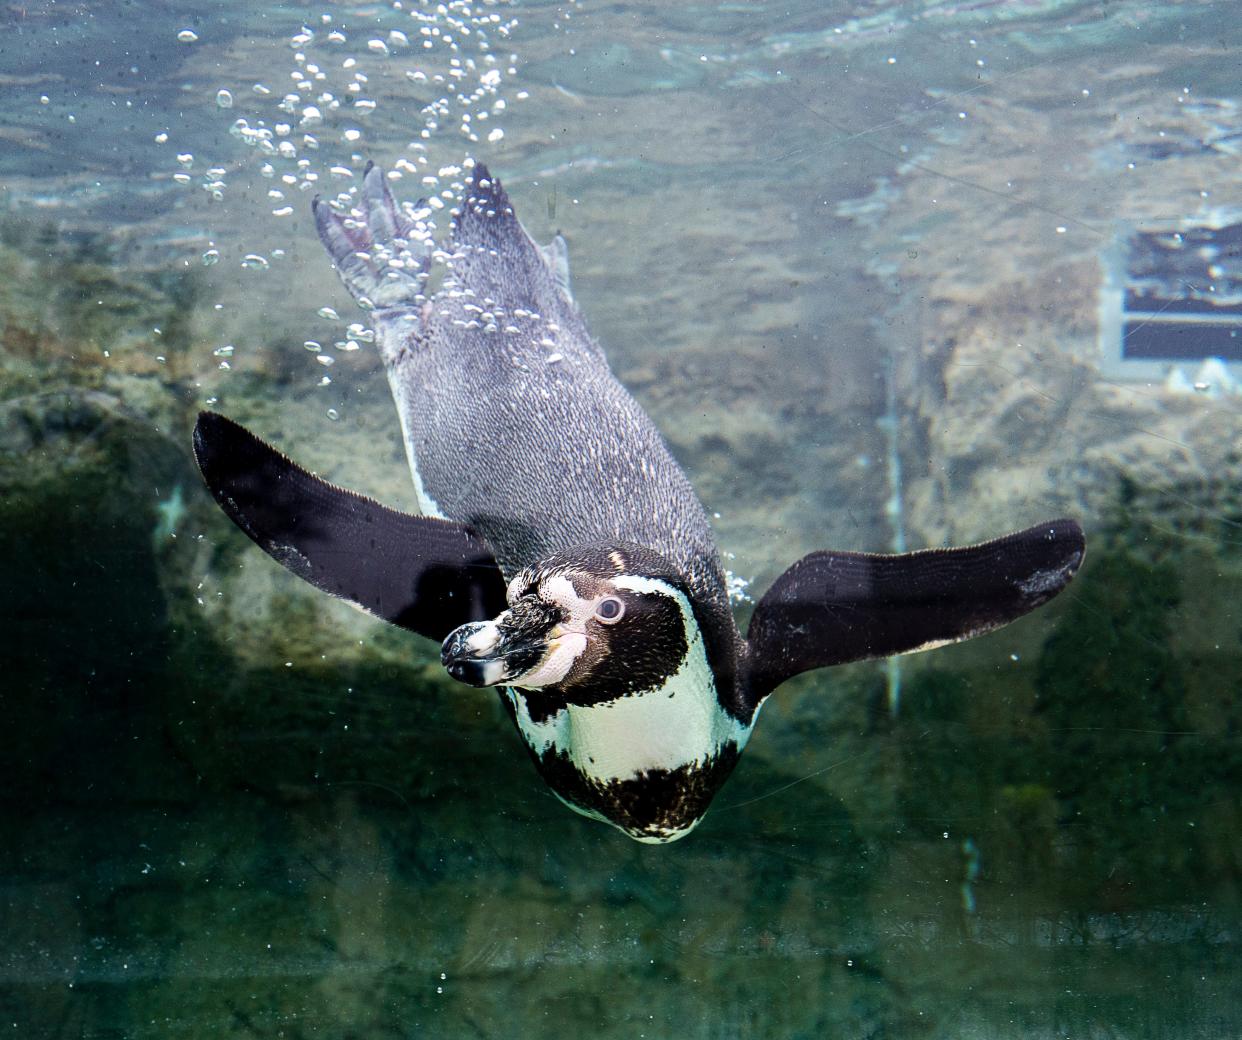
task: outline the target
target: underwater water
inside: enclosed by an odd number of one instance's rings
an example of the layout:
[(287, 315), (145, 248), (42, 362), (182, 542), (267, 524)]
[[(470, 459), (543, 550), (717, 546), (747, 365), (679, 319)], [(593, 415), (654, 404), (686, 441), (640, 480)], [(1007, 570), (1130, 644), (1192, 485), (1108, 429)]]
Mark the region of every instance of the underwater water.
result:
[[(1241, 25), (1229, 0), (1159, 4), (1122, 0), (677, 2), (316, 3), (27, 0), (0, 10), (0, 1028), (13, 1037), (526, 1037), (1222, 1038), (1242, 1035), (1242, 360), (1238, 225), (1242, 218)], [(368, 159), (382, 164), (399, 199), (434, 198), (442, 231), (475, 158), (500, 176), (535, 239), (567, 238), (574, 295), (616, 374), (658, 424), (705, 505), (737, 590), (738, 619), (790, 563), (816, 548), (889, 551), (969, 544), (1060, 515), (1080, 520), (1089, 545), (1083, 571), (1057, 600), (995, 634), (918, 655), (806, 673), (774, 692), (742, 760), (698, 829), (676, 844), (647, 846), (565, 809), (538, 777), (496, 694), (450, 681), (434, 644), (348, 609), (276, 566), (231, 525), (202, 484), (189, 445), (196, 413), (210, 407), (240, 421), (325, 478), (412, 511), (416, 502), (393, 405), (367, 319), (340, 285), (317, 239), (309, 202), (357, 192)]]

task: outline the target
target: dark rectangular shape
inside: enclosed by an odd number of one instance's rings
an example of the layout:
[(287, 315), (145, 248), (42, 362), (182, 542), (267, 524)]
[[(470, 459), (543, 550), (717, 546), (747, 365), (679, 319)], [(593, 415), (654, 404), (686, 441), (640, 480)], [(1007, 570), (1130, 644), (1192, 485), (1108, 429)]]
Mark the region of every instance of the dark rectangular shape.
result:
[(1199, 361), (1209, 357), (1235, 362), (1242, 361), (1242, 325), (1199, 322), (1155, 321), (1135, 321), (1125, 324), (1121, 355), (1123, 360), (1176, 361)]
[(1165, 293), (1142, 292), (1133, 288), (1127, 288), (1124, 305), (1127, 313), (1144, 312), (1163, 315), (1190, 314), (1215, 317), (1237, 315), (1242, 322), (1242, 301), (1234, 297), (1227, 301), (1208, 295), (1175, 297)]

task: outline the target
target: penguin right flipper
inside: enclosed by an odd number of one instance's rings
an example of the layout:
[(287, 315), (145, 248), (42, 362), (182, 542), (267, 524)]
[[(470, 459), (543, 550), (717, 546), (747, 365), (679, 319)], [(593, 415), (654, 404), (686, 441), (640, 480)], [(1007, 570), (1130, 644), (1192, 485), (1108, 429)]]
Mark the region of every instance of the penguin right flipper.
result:
[(889, 555), (826, 551), (812, 553), (785, 571), (758, 603), (748, 630), (750, 663), (749, 706), (753, 708), (780, 683), (802, 672), (852, 661), (913, 652), (965, 639), (999, 628), (1053, 598), (1072, 578), (1086, 553), (1083, 532), (1074, 520), (1055, 520), (975, 546)]
[(401, 513), (313, 476), (240, 425), (214, 412), (200, 412), (193, 438), (196, 460), (213, 497), (238, 527), (276, 561), (321, 590), (348, 601), (378, 617), (439, 642), (461, 624), (493, 618), (505, 608), (505, 583), (488, 544), (468, 527), (450, 521)]

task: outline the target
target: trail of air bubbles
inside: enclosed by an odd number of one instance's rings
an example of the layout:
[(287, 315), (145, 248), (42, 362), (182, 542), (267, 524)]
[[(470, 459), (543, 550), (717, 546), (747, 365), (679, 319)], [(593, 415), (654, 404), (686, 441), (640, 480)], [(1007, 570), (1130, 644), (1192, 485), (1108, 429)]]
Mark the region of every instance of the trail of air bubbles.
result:
[[(517, 75), (517, 56), (504, 49), (518, 23), (509, 0), (446, 0), (436, 3), (395, 0), (390, 5), (349, 11), (328, 10), (295, 25), (284, 40), (290, 64), (282, 74), (276, 62), (260, 74), (211, 85), (204, 102), (232, 119), (229, 133), (242, 150), (228, 162), (210, 163), (177, 146), (170, 131), (158, 133), (156, 143), (170, 146), (173, 182), (227, 205), (231, 181), (246, 181), (255, 173), (271, 182), (266, 194), (271, 222), (255, 228), (269, 241), (289, 233), (282, 225), (307, 207), (316, 194), (350, 219), (363, 219), (355, 207), (365, 164), (372, 158), (383, 163), (405, 210), (421, 229), (410, 250), (431, 252), (434, 264), (445, 259), (434, 247), (438, 216), (459, 203), (473, 163), (473, 147), (484, 141), (496, 146), (506, 138), (501, 121), (513, 102), (528, 95), (507, 89)], [(225, 260), (259, 275), (284, 251), (227, 243), (200, 256), (207, 266)], [(375, 340), (372, 330), (355, 323), (330, 340), (330, 352), (311, 339), (305, 345), (323, 367)], [(185, 29), (176, 36), (184, 44), (197, 42), (194, 32)], [(329, 307), (318, 310), (324, 320), (341, 320)], [(405, 147), (394, 157), (393, 142), (405, 136)], [(404, 179), (414, 184), (404, 192), (396, 185)]]

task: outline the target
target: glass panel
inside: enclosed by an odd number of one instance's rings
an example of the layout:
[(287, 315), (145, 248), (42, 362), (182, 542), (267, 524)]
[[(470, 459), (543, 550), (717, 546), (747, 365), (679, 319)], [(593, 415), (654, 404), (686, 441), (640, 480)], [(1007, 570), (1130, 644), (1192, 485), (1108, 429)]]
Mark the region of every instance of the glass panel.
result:
[[(1242, 1035), (1238, 990), (1242, 632), (1242, 398), (1238, 391), (1239, 20), (1232, 2), (695, 2), (104, 3), (28, 0), (0, 14), (0, 620), (0, 935), (0, 1023), (16, 1037), (382, 1036), (1210, 1038)], [(853, 555), (972, 546), (1024, 529), (1017, 542), (893, 561)]]

